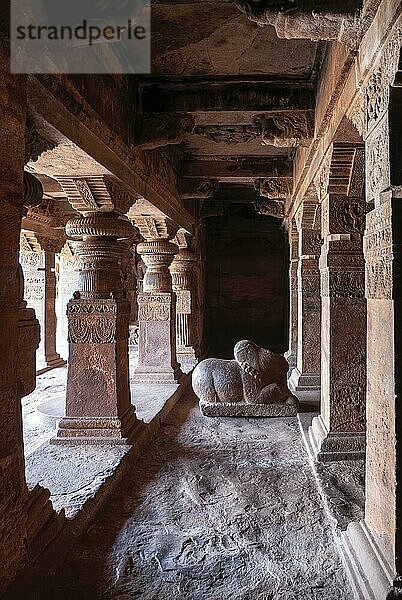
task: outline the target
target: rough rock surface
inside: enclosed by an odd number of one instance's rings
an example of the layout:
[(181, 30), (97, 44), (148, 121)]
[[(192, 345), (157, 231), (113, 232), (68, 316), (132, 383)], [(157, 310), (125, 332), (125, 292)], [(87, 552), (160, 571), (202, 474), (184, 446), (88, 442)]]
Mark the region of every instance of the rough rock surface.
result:
[(83, 537), (53, 582), (47, 582), (43, 598), (98, 600), (102, 598), (115, 600), (180, 598), (187, 599), (300, 600), (304, 599), (327, 600), (353, 598), (334, 544), (331, 526), (320, 503), (320, 499), (302, 442), (296, 418), (256, 419), (237, 418), (205, 419), (200, 414), (193, 398), (179, 402), (160, 432), (159, 437), (105, 505), (96, 521)]

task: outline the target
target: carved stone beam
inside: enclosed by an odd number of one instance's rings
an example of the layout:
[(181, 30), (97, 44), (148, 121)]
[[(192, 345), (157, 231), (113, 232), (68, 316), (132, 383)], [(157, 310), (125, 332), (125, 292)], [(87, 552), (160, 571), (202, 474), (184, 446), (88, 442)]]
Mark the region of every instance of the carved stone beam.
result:
[(208, 85), (205, 81), (197, 82), (164, 83), (146, 82), (141, 84), (142, 105), (146, 113), (180, 113), (187, 114), (192, 113), (203, 114), (203, 123), (207, 122), (208, 115), (214, 118), (216, 123), (216, 113), (250, 112), (251, 113), (271, 111), (286, 111), (314, 109), (315, 105), (314, 91), (311, 84), (297, 82), (289, 84), (284, 84), (252, 79), (240, 81), (217, 81), (212, 85)]
[(214, 124), (200, 125), (195, 128), (194, 133), (216, 143), (222, 143), (226, 145), (230, 145), (243, 144), (258, 138), (261, 133), (261, 129), (258, 123), (248, 123), (244, 124)]
[(264, 200), (258, 200), (254, 205), (256, 210), (259, 214), (281, 218), (283, 219), (286, 215), (285, 210), (285, 201), (290, 197), (293, 187), (293, 179), (289, 177), (287, 178), (266, 178), (255, 182), (255, 186)]
[(117, 179), (109, 175), (89, 175), (84, 177), (73, 177), (59, 176), (55, 177), (62, 187), (72, 207), (79, 212), (83, 214), (91, 213), (98, 210), (103, 212), (108, 211), (125, 215), (136, 201), (138, 196), (129, 192)]
[(298, 145), (306, 146), (309, 145), (314, 136), (314, 111), (307, 111), (275, 115), (258, 115), (254, 117), (254, 124), (258, 129), (261, 136), (261, 141), (263, 145), (271, 145), (277, 147), (290, 147)]
[(210, 198), (219, 188), (219, 181), (212, 179), (185, 179), (179, 178), (179, 194), (182, 199), (191, 199), (195, 198), (204, 199)]
[(255, 209), (260, 215), (270, 216), (283, 219), (285, 216), (285, 211), (284, 202), (275, 200), (265, 199), (267, 200), (262, 200), (255, 203)]
[(278, 37), (290, 39), (309, 39), (314, 41), (327, 40), (338, 40), (352, 48), (356, 46), (362, 4), (361, 0), (347, 0), (341, 3), (334, 0), (326, 2), (323, 8), (323, 2), (316, 0), (235, 0), (235, 5), (252, 21), (261, 26), (269, 25), (274, 26)]
[(135, 141), (134, 148), (142, 150), (152, 149), (172, 144), (178, 144), (182, 142), (186, 134), (190, 133), (194, 130), (195, 118), (190, 115), (179, 116), (167, 114), (166, 115), (142, 116), (136, 120), (135, 129)]
[(39, 132), (34, 120), (28, 117), (26, 124), (25, 147), (25, 164), (32, 161), (33, 162), (37, 161), (40, 156), (45, 152), (54, 149), (57, 144), (51, 141)]
[(255, 183), (256, 188), (259, 192), (260, 196), (267, 198), (278, 200), (285, 200), (289, 198), (292, 192), (293, 186), (293, 177), (284, 177), (282, 178), (265, 178), (261, 180), (257, 180), (256, 185)]
[(181, 164), (181, 176), (189, 178), (206, 178), (208, 179), (215, 178), (221, 181), (235, 181), (240, 179), (252, 181), (256, 178), (271, 177), (291, 177), (293, 174), (293, 166), (292, 161), (287, 157), (255, 157), (251, 158), (235, 157), (229, 157), (226, 159), (220, 158), (216, 160), (195, 160), (183, 161)]

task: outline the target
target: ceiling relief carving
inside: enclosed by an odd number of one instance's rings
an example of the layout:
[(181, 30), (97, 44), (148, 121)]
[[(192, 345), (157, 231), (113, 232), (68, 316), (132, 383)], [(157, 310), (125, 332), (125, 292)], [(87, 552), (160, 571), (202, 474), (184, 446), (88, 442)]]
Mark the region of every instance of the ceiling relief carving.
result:
[(262, 144), (280, 147), (290, 147), (298, 145), (308, 145), (314, 135), (314, 111), (304, 111), (304, 112), (274, 115), (259, 115), (254, 118), (254, 122), (259, 128)]
[(281, 2), (274, 0), (235, 0), (235, 5), (252, 21), (261, 26), (269, 25), (274, 26), (279, 38), (286, 38), (307, 39), (315, 41), (324, 40), (338, 40), (352, 48), (356, 46), (360, 23), (362, 16), (362, 2), (358, 0), (348, 0), (341, 3), (331, 0), (324, 2), (317, 0), (285, 0)]

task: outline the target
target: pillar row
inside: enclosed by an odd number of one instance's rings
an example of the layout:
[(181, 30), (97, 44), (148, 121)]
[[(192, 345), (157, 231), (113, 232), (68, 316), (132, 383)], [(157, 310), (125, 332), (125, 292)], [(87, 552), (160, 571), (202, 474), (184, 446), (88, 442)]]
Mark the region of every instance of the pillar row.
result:
[(66, 402), (66, 412), (58, 427), (57, 436), (52, 442), (123, 443), (132, 437), (138, 423), (130, 397), (128, 361), (128, 343), (130, 306), (123, 292), (121, 263), (124, 247), (120, 240), (133, 236), (133, 226), (113, 212), (105, 213), (99, 212), (76, 218), (68, 222), (66, 228), (67, 235), (78, 240), (75, 245), (75, 252), (81, 263), (77, 291), (67, 305), (69, 354)]

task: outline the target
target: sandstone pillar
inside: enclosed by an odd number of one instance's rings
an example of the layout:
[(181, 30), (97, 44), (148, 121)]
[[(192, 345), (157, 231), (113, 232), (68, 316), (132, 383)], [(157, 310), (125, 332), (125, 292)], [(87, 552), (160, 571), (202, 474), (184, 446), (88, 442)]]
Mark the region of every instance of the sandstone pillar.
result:
[(391, 88), (400, 58), (401, 34), (399, 28), (392, 32), (377, 65), (353, 108), (352, 115), (362, 115), (363, 119), (356, 119), (356, 126), (360, 127), (366, 144), (366, 199), (374, 202), (375, 209), (367, 214), (364, 238), (364, 251), (366, 270), (367, 326), (367, 433), (365, 515), (363, 521), (350, 524), (343, 538), (343, 547), (348, 557), (353, 578), (368, 591), (366, 596), (382, 600), (393, 600), (402, 596), (402, 503), (401, 480), (402, 453), (401, 434), (402, 430), (401, 389), (402, 339), (402, 214), (400, 155), (402, 95), (399, 88)]
[(177, 361), (176, 350), (176, 295), (172, 290), (172, 280), (169, 268), (178, 249), (168, 238), (161, 238), (142, 242), (138, 245), (137, 251), (141, 256), (146, 266), (146, 270), (143, 283), (143, 291), (139, 293), (138, 299), (139, 313), (139, 348), (138, 365), (135, 371), (134, 382), (175, 383), (181, 378), (181, 372)]
[[(26, 504), (28, 492), (24, 477), (24, 465), (21, 402), (21, 396), (35, 384), (35, 352), (38, 340), (38, 325), (31, 312), (22, 305), (22, 282), (18, 256), (24, 191), (23, 176), (25, 141), (26, 102), (25, 77), (10, 75), (5, 43), (0, 39), (0, 92), (2, 111), (0, 123), (0, 134), (3, 141), (0, 150), (1, 173), (0, 178), (0, 349), (0, 393), (1, 399), (0, 422), (0, 518), (1, 526), (0, 549), (0, 596), (4, 593), (9, 584), (26, 564), (27, 556), (27, 519)], [(32, 349), (24, 373), (22, 368), (24, 357), (19, 353), (24, 349), (28, 355), (28, 348)]]
[(365, 220), (366, 204), (365, 199), (340, 196), (330, 194), (323, 200), (322, 213), (324, 242), (320, 260), (322, 305), (321, 358), (321, 406), (320, 415), (314, 419), (310, 431), (310, 436), (317, 458), (321, 460), (354, 459), (364, 457), (365, 447), (366, 350), (366, 308), (362, 238)]
[(70, 247), (70, 241), (62, 250), (59, 256), (59, 277), (57, 285), (58, 292), (57, 299), (57, 312), (58, 316), (57, 339), (57, 346), (60, 350), (63, 356), (68, 356), (68, 332), (67, 307), (69, 301), (73, 296), (74, 292), (78, 290), (78, 286), (80, 265), (80, 260), (78, 256), (74, 254)]
[(321, 236), (319, 231), (301, 228), (299, 232), (299, 243), (298, 248), (299, 256), (297, 272), (298, 316), (297, 345), (297, 364), (290, 375), (289, 386), (296, 395), (301, 392), (307, 392), (309, 399), (319, 400), (320, 394), (320, 384), (321, 362), (320, 352), (321, 336), (321, 311), (319, 257), (321, 246)]
[(197, 363), (195, 333), (195, 302), (193, 286), (194, 268), (196, 259), (195, 254), (189, 247), (189, 235), (180, 229), (175, 239), (179, 247), (179, 251), (176, 255), (170, 267), (173, 289), (176, 294), (177, 299), (176, 308), (176, 333), (177, 355), (178, 361), (184, 371), (189, 372)]
[[(57, 322), (56, 313), (56, 286), (55, 263), (55, 252), (50, 250), (46, 245), (46, 241), (40, 244), (44, 249), (44, 265), (45, 285), (44, 308), (44, 354), (47, 368), (55, 368), (65, 365), (66, 361), (62, 359), (56, 349)], [(61, 248), (56, 249), (60, 252)]]
[(46, 367), (45, 356), (45, 261), (45, 254), (38, 245), (37, 250), (25, 251), (20, 252), (20, 260), (24, 275), (24, 298), (29, 306), (33, 309), (40, 324), (41, 333), (37, 356), (37, 368), (42, 369)]
[(66, 234), (79, 240), (76, 244), (76, 253), (82, 264), (77, 292), (67, 305), (69, 345), (69, 357), (66, 404), (66, 413), (59, 425), (57, 435), (52, 442), (123, 443), (130, 439), (137, 425), (134, 410), (130, 398), (128, 363), (128, 338), (129, 304), (123, 293), (121, 260), (124, 249), (119, 240), (128, 238), (134, 233), (131, 224), (112, 212), (93, 212), (69, 221), (66, 227)]
[(290, 255), (289, 276), (289, 348), (285, 355), (290, 367), (293, 368), (297, 366), (297, 344), (298, 322), (298, 283), (297, 279), (298, 265), (298, 248), (299, 244), (298, 239), (298, 233), (296, 228), (296, 231), (291, 230), (289, 233)]
[[(39, 321), (41, 329), (40, 342), (38, 352), (38, 363), (39, 373), (55, 367), (63, 366), (65, 362), (56, 351), (56, 333), (57, 329), (56, 308), (56, 287), (55, 264), (55, 253), (48, 248), (53, 244), (52, 240), (41, 238), (36, 251), (21, 251), (20, 256), (21, 264), (24, 272), (25, 288), (24, 298), (34, 310)], [(37, 237), (31, 234), (32, 239)]]

